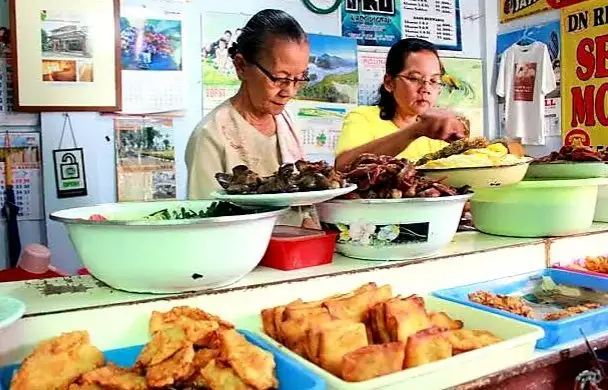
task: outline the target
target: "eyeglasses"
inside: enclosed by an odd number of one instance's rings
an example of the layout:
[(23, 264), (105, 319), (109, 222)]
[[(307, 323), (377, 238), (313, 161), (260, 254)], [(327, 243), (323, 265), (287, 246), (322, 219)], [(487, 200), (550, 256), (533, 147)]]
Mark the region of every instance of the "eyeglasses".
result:
[(297, 89), (304, 87), (310, 80), (307, 74), (300, 78), (277, 77), (258, 63), (254, 61), (251, 61), (277, 88), (286, 89), (290, 87), (292, 82)]
[(428, 80), (421, 77), (414, 76), (408, 75), (397, 75), (396, 77), (402, 78), (412, 83), (417, 85), (418, 87), (422, 87), (427, 83), (428, 83), (431, 89), (437, 90), (441, 89), (444, 85), (444, 83), (440, 80), (442, 79), (434, 79)]

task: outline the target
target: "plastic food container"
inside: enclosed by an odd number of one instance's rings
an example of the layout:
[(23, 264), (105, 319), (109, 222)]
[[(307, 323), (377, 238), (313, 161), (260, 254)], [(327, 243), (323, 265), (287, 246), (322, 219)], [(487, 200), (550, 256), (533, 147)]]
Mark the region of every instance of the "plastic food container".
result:
[(466, 202), (473, 194), (431, 198), (375, 199), (336, 200), (316, 205), (321, 222), (340, 232), (336, 246), (337, 250), (346, 256), (369, 260), (399, 260), (412, 259), (431, 255), (447, 245), (454, 237)]
[[(114, 288), (133, 292), (170, 293), (208, 289), (229, 285), (239, 280), (258, 265), (265, 252), (277, 218), (288, 209), (267, 207), (260, 207), (260, 212), (233, 216), (175, 220), (145, 220), (144, 217), (164, 209), (175, 210), (182, 207), (196, 211), (205, 210), (214, 202), (210, 200), (180, 201), (117, 203), (63, 210), (50, 215), (51, 219), (65, 224), (71, 240), (83, 264), (92, 275)], [(93, 221), (87, 219), (94, 214), (100, 214), (109, 220)]]
[(598, 189), (598, 197), (594, 217), (594, 221), (601, 222), (608, 222), (608, 185), (601, 185)]
[[(267, 342), (256, 337), (247, 331), (239, 330), (247, 339), (250, 342), (272, 353), (274, 356), (276, 364), (276, 373), (279, 384), (279, 390), (324, 390), (326, 386), (322, 378), (319, 377), (274, 346)], [(112, 362), (120, 366), (125, 366), (129, 367), (134, 364), (143, 346), (134, 346), (106, 351), (104, 354), (108, 362)], [(13, 365), (0, 368), (0, 390), (9, 390), (11, 380), (14, 373), (18, 368), (18, 365)]]
[(559, 269), (571, 272), (580, 273), (594, 276), (606, 279), (606, 283), (608, 283), (608, 274), (604, 273), (596, 272), (584, 269), (576, 268), (571, 268), (570, 265), (577, 265), (583, 267), (585, 262), (584, 259), (578, 259), (563, 263), (553, 264), (552, 268)]
[(430, 296), (424, 298), (428, 311), (444, 311), (452, 318), (462, 320), (466, 329), (483, 329), (491, 331), (505, 341), (484, 348), (461, 354), (442, 360), (388, 375), (361, 382), (347, 382), (292, 352), (263, 333), (260, 315), (253, 316), (244, 320), (239, 327), (255, 330), (259, 337), (274, 345), (312, 371), (326, 380), (329, 388), (353, 390), (374, 389), (394, 390), (413, 389), (436, 390), (448, 388), (470, 381), (527, 361), (533, 356), (535, 342), (544, 335), (543, 330), (536, 326), (517, 321)]
[(321, 265), (331, 263), (335, 249), (337, 233), (286, 226), (276, 226), (271, 237), (267, 250), (262, 260), (261, 265), (285, 271)]
[(608, 329), (608, 306), (593, 310), (557, 321), (542, 321), (528, 318), (469, 301), (467, 294), (478, 291), (482, 291), (505, 295), (516, 294), (528, 287), (531, 282), (531, 278), (536, 278), (540, 276), (550, 276), (558, 284), (567, 284), (573, 286), (585, 287), (603, 291), (608, 291), (606, 279), (584, 274), (555, 269), (548, 269), (540, 272), (532, 273), (454, 288), (437, 291), (433, 295), (482, 310), (542, 327), (546, 335), (536, 343), (537, 348), (546, 349), (581, 338), (580, 328), (588, 336)]
[(594, 217), (599, 185), (608, 184), (608, 179), (598, 178), (594, 179), (535, 181), (523, 181), (514, 185), (497, 188), (479, 188), (471, 200), (471, 210), (474, 226), (481, 232), (498, 235), (516, 237), (545, 237), (572, 234), (584, 231), (590, 228)]
[(562, 162), (536, 163), (531, 164), (527, 171), (526, 178), (560, 179), (576, 179), (597, 178), (608, 177), (608, 165), (603, 162), (582, 162), (560, 161)]
[(519, 163), (508, 165), (488, 167), (450, 168), (416, 168), (427, 176), (435, 180), (443, 179), (442, 183), (458, 188), (467, 185), (471, 186), (475, 189), (480, 188), (506, 186), (520, 182), (526, 174), (533, 158), (525, 158)]

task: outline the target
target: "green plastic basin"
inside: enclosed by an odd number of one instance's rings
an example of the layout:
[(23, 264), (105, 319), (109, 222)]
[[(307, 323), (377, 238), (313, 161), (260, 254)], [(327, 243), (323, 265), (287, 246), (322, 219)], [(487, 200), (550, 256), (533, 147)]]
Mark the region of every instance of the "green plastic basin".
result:
[(490, 234), (515, 237), (545, 237), (565, 235), (581, 232), (590, 228), (593, 221), (598, 194), (598, 186), (608, 184), (608, 179), (601, 178), (591, 179), (561, 180), (547, 180), (525, 181), (509, 186), (494, 188), (478, 188), (471, 202), (471, 211), (474, 225), (480, 231)]

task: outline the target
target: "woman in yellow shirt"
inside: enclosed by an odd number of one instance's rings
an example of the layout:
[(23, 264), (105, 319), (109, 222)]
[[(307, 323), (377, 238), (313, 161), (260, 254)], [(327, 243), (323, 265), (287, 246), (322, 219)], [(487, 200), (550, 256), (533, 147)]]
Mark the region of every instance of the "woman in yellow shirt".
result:
[(433, 109), (442, 87), (441, 77), (445, 73), (434, 44), (418, 38), (407, 38), (393, 45), (388, 53), (384, 81), (380, 89), (380, 99), (376, 106), (365, 106), (359, 107), (350, 112), (345, 119), (336, 150), (336, 168), (344, 171), (351, 162), (364, 153), (371, 153), (379, 155), (389, 155), (416, 161), (424, 155), (442, 149), (450, 141), (464, 137), (465, 129), (462, 122), (452, 113)]

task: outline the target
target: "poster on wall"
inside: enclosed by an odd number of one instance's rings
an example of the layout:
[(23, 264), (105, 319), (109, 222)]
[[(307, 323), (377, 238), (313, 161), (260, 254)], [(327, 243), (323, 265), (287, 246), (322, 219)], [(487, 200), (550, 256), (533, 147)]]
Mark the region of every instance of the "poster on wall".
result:
[(341, 131), (344, 118), (355, 105), (307, 102), (303, 101), (297, 101), (290, 104), (289, 109), (295, 116), (296, 123), (301, 132), (304, 152), (307, 160), (312, 161), (316, 161), (323, 160), (333, 165), (335, 156), (334, 155), (338, 137)]
[(400, 0), (344, 0), (341, 6), (342, 28), (342, 36), (344, 37), (356, 39), (359, 45), (364, 46), (381, 46), (390, 47), (401, 39), (401, 29)]
[(153, 118), (118, 118), (114, 119), (116, 147), (116, 170), (118, 202), (137, 201), (169, 200), (176, 198), (176, 175), (174, 159), (175, 153), (172, 119), (167, 118)]
[(463, 117), (470, 123), (470, 137), (483, 136), (484, 132), (484, 109), (483, 76), (482, 63), (481, 59), (457, 58), (450, 58), (442, 57), (442, 62), (447, 73), (442, 78), (444, 85), (437, 101), (437, 107), (450, 110)]
[(592, 146), (600, 150), (606, 150), (608, 146), (608, 135), (606, 131), (608, 124), (608, 73), (607, 69), (608, 59), (608, 20), (605, 0), (588, 0), (579, 4), (561, 10), (561, 25), (562, 59), (563, 63), (562, 72), (563, 93), (562, 100), (562, 133), (564, 144)]
[(462, 51), (462, 45), (460, 7), (460, 0), (402, 0), (402, 34), (403, 38), (420, 38), (431, 42), (439, 49), (443, 50)]
[(203, 89), (203, 110), (205, 116), (223, 102), (236, 94), (240, 86), (240, 82), (235, 71), (232, 61), (228, 54), (228, 49), (236, 41), (245, 25), (251, 16), (246, 14), (211, 12), (205, 12), (202, 16), (202, 43), (201, 54)]
[(548, 0), (528, 0), (524, 1), (518, 0), (500, 0), (499, 6), (500, 8), (500, 22), (503, 23), (520, 18), (538, 13), (544, 12), (550, 10), (551, 8)]
[(303, 88), (298, 91), (297, 99), (326, 102), (330, 103), (357, 104), (358, 96), (357, 46), (357, 41), (353, 39), (335, 36), (312, 34), (308, 34), (310, 45), (309, 74), (310, 82)]
[[(555, 90), (547, 94), (545, 100), (545, 135), (555, 136), (561, 134), (560, 115), (555, 114), (556, 110), (561, 106), (561, 65), (560, 22), (557, 20), (551, 22), (535, 26), (531, 26), (525, 29), (521, 29), (498, 35), (497, 40), (497, 56), (496, 63), (497, 67), (495, 72), (498, 72), (498, 66), (500, 62), (502, 54), (510, 47), (515, 44), (526, 45), (536, 41), (544, 43), (547, 47), (551, 60), (557, 86)], [(499, 105), (500, 131), (503, 135), (505, 131), (504, 108), (504, 101), (500, 100)]]
[(185, 102), (183, 98), (185, 91), (182, 50), (182, 11), (173, 4), (171, 8), (158, 4), (153, 6), (127, 6), (121, 7), (120, 29), (121, 50), (122, 89), (123, 106), (121, 112), (127, 114), (144, 114), (173, 112), (183, 110), (185, 106)]
[[(0, 134), (1, 159), (0, 174), (0, 203), (4, 205), (5, 187), (6, 186), (5, 179), (6, 175), (5, 168), (5, 162), (7, 157), (11, 159), (13, 175), (13, 186), (16, 198), (16, 203), (19, 208), (18, 217), (19, 220), (43, 220), (45, 217), (43, 209), (43, 199), (41, 169), (40, 152), (40, 137), (39, 133), (31, 132), (12, 132)], [(9, 137), (10, 145), (10, 150), (7, 151), (4, 147), (7, 135)]]
[(379, 98), (379, 88), (383, 80), (386, 68), (386, 62), (387, 52), (375, 52), (361, 51), (358, 52), (358, 66), (359, 88), (359, 105), (372, 105), (376, 104)]

